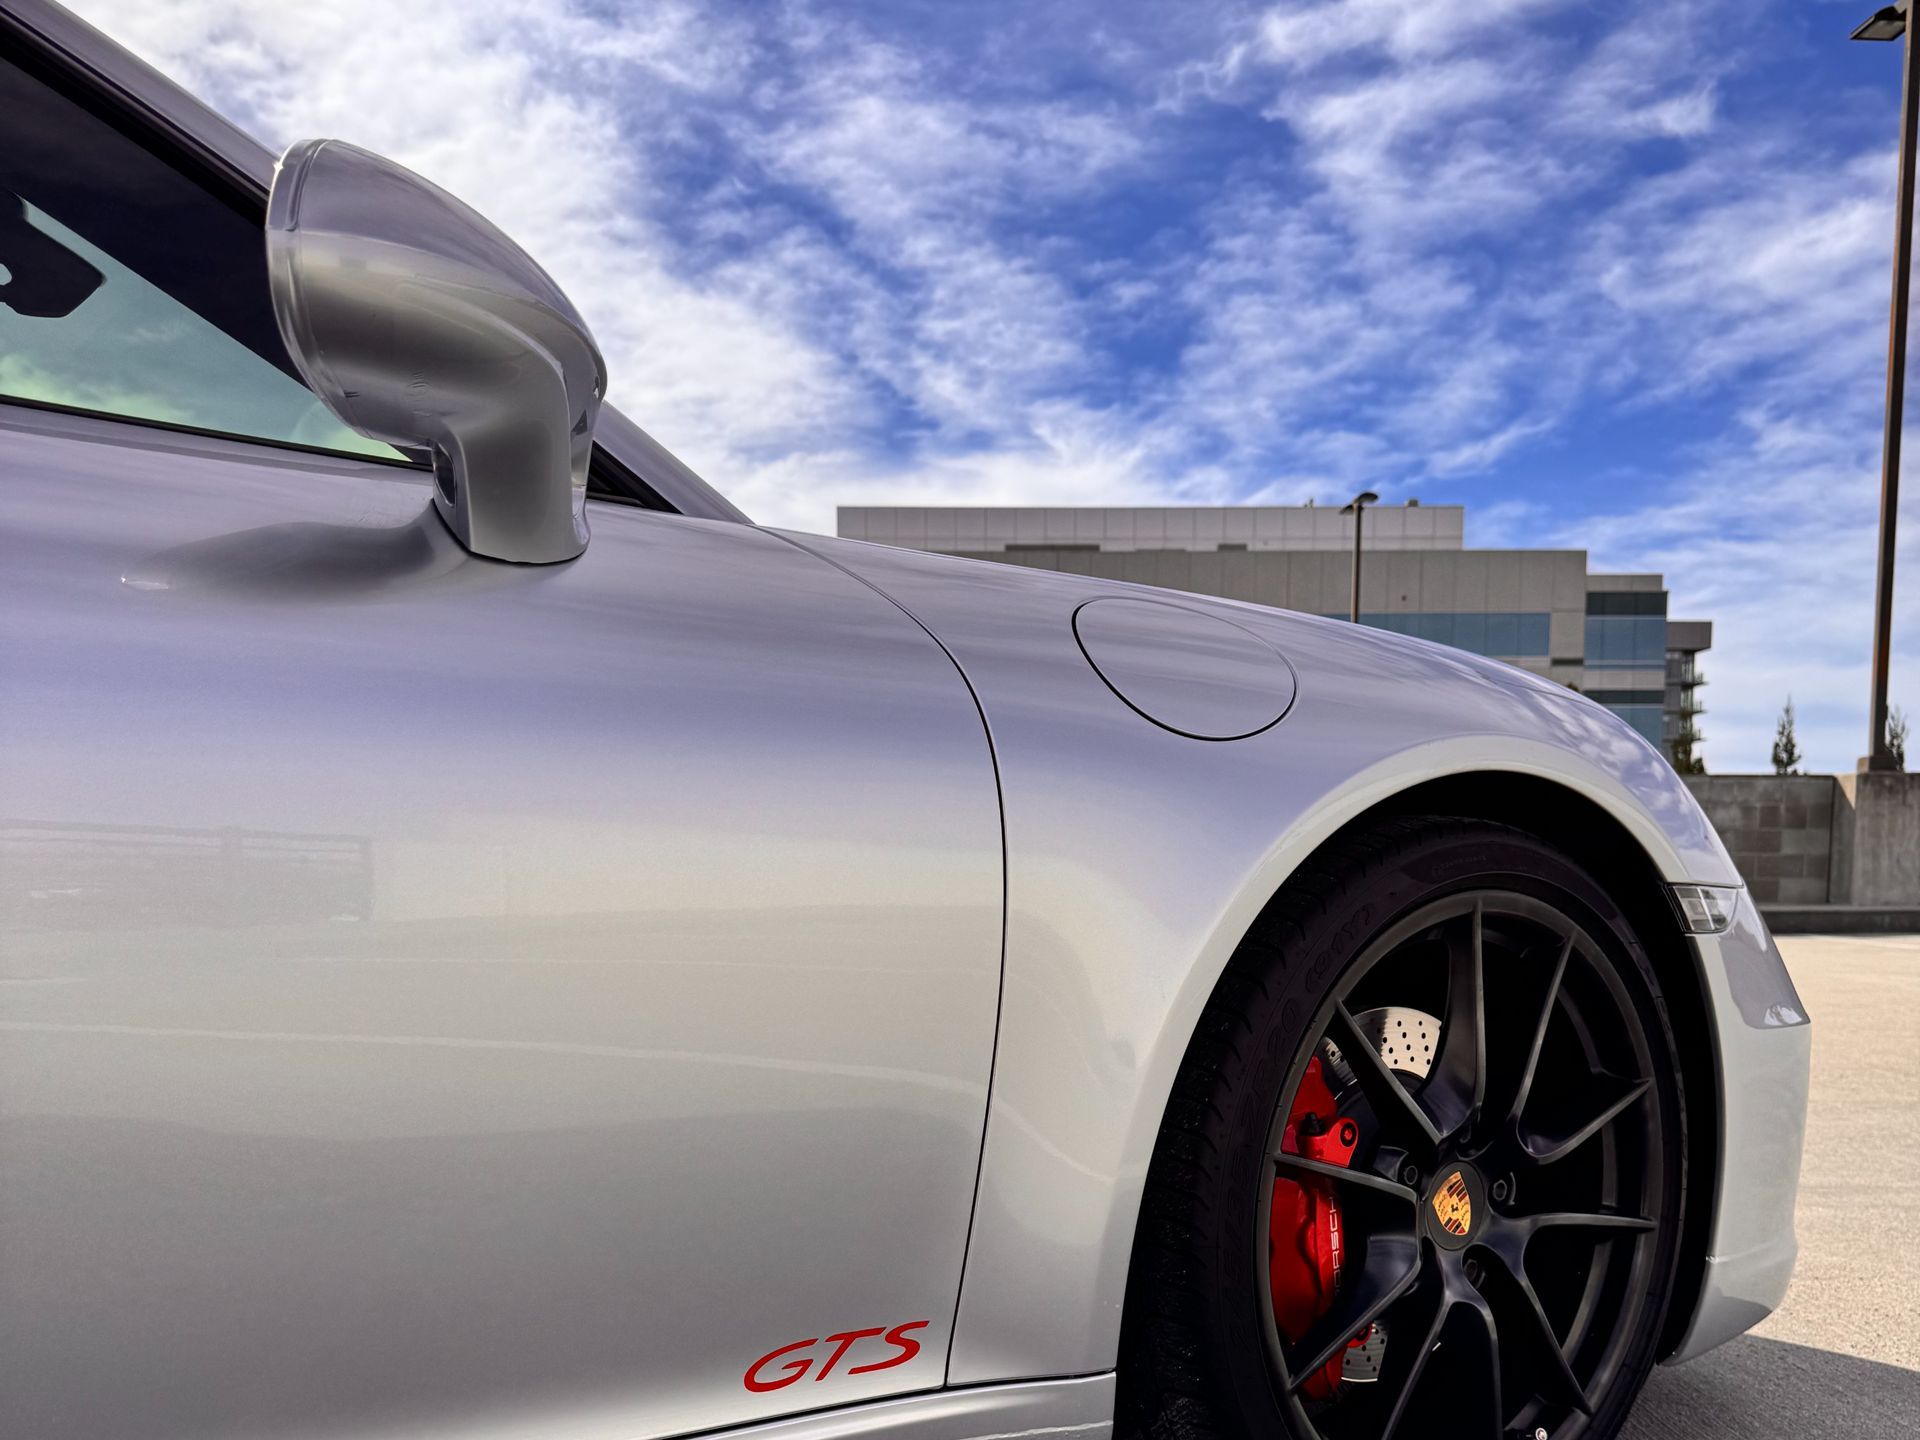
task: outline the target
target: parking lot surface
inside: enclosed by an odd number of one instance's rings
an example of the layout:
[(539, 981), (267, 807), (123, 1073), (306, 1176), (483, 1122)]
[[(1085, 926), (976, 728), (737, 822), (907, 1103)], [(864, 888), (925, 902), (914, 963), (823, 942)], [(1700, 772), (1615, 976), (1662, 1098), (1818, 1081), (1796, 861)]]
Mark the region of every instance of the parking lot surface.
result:
[(1779, 942), (1814, 1025), (1812, 1093), (1797, 1219), (1800, 1254), (1792, 1289), (1780, 1310), (1753, 1333), (1687, 1366), (1657, 1371), (1624, 1434), (1632, 1440), (1785, 1437), (1813, 1440), (1920, 1436), (1920, 936), (1854, 937), (1788, 936)]

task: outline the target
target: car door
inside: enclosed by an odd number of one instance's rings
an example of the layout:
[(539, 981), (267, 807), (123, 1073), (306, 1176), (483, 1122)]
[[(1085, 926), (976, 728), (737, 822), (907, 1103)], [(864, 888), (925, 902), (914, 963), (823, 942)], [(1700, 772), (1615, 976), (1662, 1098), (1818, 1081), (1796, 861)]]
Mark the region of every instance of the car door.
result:
[(882, 595), (780, 538), (744, 525), (594, 503), (587, 554), (560, 567), (504, 566), (462, 552), (431, 509), (426, 472), (340, 429), (291, 378), (267, 314), (255, 216), (87, 95), (0, 56), (0, 646), (0, 1433), (44, 1436), (667, 1435), (941, 1385), (976, 1175), (997, 1005), (1002, 909), (1000, 814), (986, 732), (963, 678), (932, 639)]

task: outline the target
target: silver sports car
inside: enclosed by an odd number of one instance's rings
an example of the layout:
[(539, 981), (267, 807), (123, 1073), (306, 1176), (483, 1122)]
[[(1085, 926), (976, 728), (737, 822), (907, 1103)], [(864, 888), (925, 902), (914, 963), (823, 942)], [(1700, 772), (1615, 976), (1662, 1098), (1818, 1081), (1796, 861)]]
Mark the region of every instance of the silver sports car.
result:
[(1660, 754), (1580, 695), (1462, 652), (1297, 614), (759, 528), (603, 400), (603, 359), (567, 297), (498, 228), (399, 166), (336, 141), (271, 154), (111, 43), (44, 0), (2, 0), (0, 32), (0, 1430), (9, 1437), (779, 1437), (1604, 1437), (1615, 1433), (1654, 1362), (1692, 1358), (1764, 1317), (1788, 1283), (1810, 1034), (1783, 964), (1723, 847)]

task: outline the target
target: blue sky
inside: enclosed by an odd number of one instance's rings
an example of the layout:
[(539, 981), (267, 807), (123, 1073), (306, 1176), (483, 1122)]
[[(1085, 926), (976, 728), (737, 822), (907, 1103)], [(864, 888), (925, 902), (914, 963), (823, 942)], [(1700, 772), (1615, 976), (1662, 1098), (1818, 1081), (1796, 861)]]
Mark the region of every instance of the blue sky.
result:
[[(1715, 619), (1706, 754), (1716, 771), (1764, 769), (1775, 713), (1791, 692), (1811, 768), (1849, 769), (1863, 747), (1899, 50), (1845, 41), (1871, 0), (1419, 0), (1148, 4), (975, 0), (704, 4), (603, 0), (330, 0), (79, 0), (78, 10), (271, 143), (337, 134), (410, 163), (506, 225), (572, 292), (608, 353), (615, 401), (764, 521), (830, 531), (834, 504), (1344, 500), (1355, 488), (1468, 506), (1468, 544), (1583, 547), (1595, 569), (1664, 569), (1677, 613)], [(1907, 525), (1894, 698), (1920, 716), (1920, 517)]]

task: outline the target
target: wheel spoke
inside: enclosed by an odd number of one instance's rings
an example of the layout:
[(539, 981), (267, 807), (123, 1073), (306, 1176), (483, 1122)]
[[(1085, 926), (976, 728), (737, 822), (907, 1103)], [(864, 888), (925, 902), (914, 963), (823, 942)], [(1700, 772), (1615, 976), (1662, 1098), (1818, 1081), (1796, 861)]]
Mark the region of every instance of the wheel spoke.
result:
[(1650, 1218), (1604, 1212), (1550, 1212), (1522, 1218), (1515, 1223), (1525, 1228), (1529, 1236), (1543, 1229), (1560, 1228), (1606, 1231), (1651, 1232), (1657, 1228), (1657, 1222)]
[(1484, 961), (1484, 902), (1476, 900), (1466, 935), (1448, 934), (1448, 998), (1438, 1052), (1426, 1086), (1421, 1091), (1423, 1106), (1442, 1135), (1448, 1135), (1477, 1122), (1486, 1097), (1486, 1057)]
[(1517, 1328), (1532, 1337), (1532, 1344), (1546, 1362), (1547, 1372), (1558, 1391), (1558, 1398), (1587, 1415), (1592, 1415), (1591, 1401), (1573, 1371), (1557, 1334), (1522, 1265), (1513, 1264), (1501, 1253), (1490, 1287), (1496, 1294), (1503, 1294), (1505, 1308), (1518, 1313)]
[(1544, 1230), (1557, 1229), (1595, 1232), (1595, 1245), (1617, 1238), (1631, 1239), (1642, 1233), (1653, 1232), (1658, 1224), (1650, 1218), (1606, 1212), (1548, 1212), (1529, 1216), (1496, 1217), (1483, 1232), (1480, 1243), (1493, 1252), (1508, 1269), (1517, 1274), (1524, 1274), (1526, 1251), (1534, 1236)]
[(1509, 1124), (1517, 1126), (1528, 1102), (1551, 1019), (1557, 1004), (1560, 988), (1574, 945), (1573, 935), (1569, 934), (1565, 939), (1554, 966), (1531, 1038), (1528, 1055), (1507, 1116)]
[(1452, 1294), (1443, 1326), (1441, 1344), (1459, 1359), (1447, 1367), (1457, 1386), (1452, 1435), (1481, 1437), (1485, 1440), (1505, 1440), (1505, 1411), (1502, 1398), (1500, 1341), (1497, 1323), (1489, 1305), (1477, 1291), (1467, 1288)]
[(1431, 1301), (1423, 1318), (1414, 1321), (1412, 1333), (1403, 1337), (1398, 1327), (1389, 1335), (1381, 1376), (1374, 1388), (1380, 1398), (1376, 1403), (1382, 1416), (1377, 1440), (1392, 1440), (1407, 1411), (1441, 1336), (1449, 1308), (1442, 1288), (1438, 1283), (1422, 1284), (1420, 1289), (1430, 1293)]
[(1381, 1125), (1390, 1129), (1397, 1127), (1409, 1128), (1429, 1152), (1435, 1149), (1441, 1140), (1441, 1133), (1427, 1113), (1414, 1099), (1382, 1059), (1375, 1045), (1365, 1036), (1344, 1004), (1337, 1004), (1328, 1032), (1339, 1047)]
[(1410, 1235), (1369, 1238), (1364, 1264), (1344, 1280), (1337, 1306), (1313, 1324), (1288, 1356), (1289, 1389), (1296, 1391), (1343, 1350), (1349, 1341), (1369, 1326), (1413, 1286), (1420, 1273), (1420, 1243)]
[(1419, 1198), (1412, 1189), (1363, 1169), (1338, 1166), (1313, 1160), (1287, 1152), (1272, 1155), (1272, 1162), (1278, 1170), (1305, 1177), (1317, 1177), (1341, 1186), (1347, 1186), (1369, 1191), (1398, 1200), (1410, 1206), (1417, 1205)]
[(1562, 1134), (1550, 1135), (1539, 1133), (1523, 1134), (1522, 1148), (1532, 1162), (1539, 1165), (1553, 1164), (1574, 1152), (1649, 1094), (1652, 1080), (1627, 1081), (1597, 1073), (1594, 1078), (1603, 1092), (1611, 1092), (1611, 1096), (1589, 1118)]

